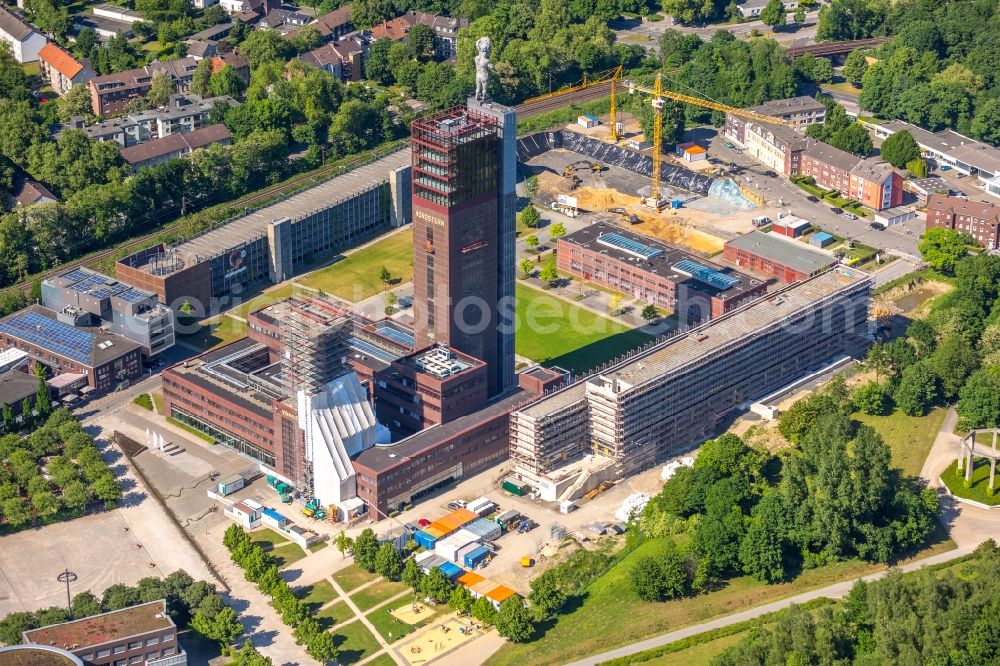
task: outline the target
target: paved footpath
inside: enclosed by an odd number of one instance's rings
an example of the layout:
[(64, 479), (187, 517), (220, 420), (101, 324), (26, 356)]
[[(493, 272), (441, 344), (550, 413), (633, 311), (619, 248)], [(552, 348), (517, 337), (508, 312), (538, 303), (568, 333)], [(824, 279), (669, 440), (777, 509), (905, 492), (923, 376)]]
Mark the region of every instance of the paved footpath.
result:
[[(897, 568), (905, 572), (917, 570), (925, 566), (947, 562), (971, 553), (983, 541), (990, 538), (1000, 540), (1000, 509), (991, 511), (957, 503), (942, 491), (938, 479), (941, 472), (957, 458), (961, 440), (953, 433), (957, 416), (952, 408), (944, 420), (921, 472), (921, 478), (931, 487), (938, 488), (942, 496), (941, 518), (948, 528), (951, 538), (957, 545), (956, 549), (908, 563)], [(625, 657), (675, 642), (708, 631), (728, 626), (786, 608), (793, 604), (800, 604), (822, 597), (837, 599), (844, 597), (854, 584), (855, 580), (848, 580), (778, 601), (657, 636), (652, 638), (573, 662), (568, 666), (593, 666), (612, 659)], [(889, 569), (860, 578), (866, 581), (876, 580), (886, 575)]]

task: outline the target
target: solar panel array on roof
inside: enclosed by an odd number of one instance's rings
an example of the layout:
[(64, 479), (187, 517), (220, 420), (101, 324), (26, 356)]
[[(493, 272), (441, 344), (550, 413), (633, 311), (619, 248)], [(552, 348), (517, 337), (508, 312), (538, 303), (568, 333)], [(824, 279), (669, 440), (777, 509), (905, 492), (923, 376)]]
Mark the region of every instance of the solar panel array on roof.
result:
[(414, 347), (414, 338), (413, 336), (387, 325), (383, 325), (375, 328), (377, 333), (392, 340), (410, 348)]
[(60, 276), (61, 277), (73, 283), (81, 281), (86, 279), (93, 274), (80, 268), (75, 268)]
[(740, 282), (739, 278), (733, 277), (701, 265), (689, 260), (683, 260), (671, 266), (675, 270), (689, 276), (697, 280), (722, 290), (726, 290), (731, 288)]
[(646, 260), (663, 253), (663, 249), (648, 246), (616, 233), (606, 233), (599, 236), (597, 242), (623, 251)]
[(140, 302), (149, 298), (150, 294), (133, 289), (129, 289), (120, 293), (116, 294), (117, 297), (127, 302), (132, 303)]
[(34, 344), (58, 354), (86, 364), (90, 364), (91, 354), (95, 339), (94, 335), (46, 317), (36, 312), (28, 312), (22, 315), (15, 315), (0, 323), (0, 331)]

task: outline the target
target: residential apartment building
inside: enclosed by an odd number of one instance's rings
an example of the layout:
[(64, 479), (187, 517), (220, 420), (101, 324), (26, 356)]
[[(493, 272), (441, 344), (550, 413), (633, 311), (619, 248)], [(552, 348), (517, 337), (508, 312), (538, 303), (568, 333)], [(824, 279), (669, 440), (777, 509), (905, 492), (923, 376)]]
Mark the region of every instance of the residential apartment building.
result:
[(189, 132), (178, 132), (140, 144), (121, 149), (122, 158), (134, 171), (139, 169), (186, 156), (195, 150), (217, 144), (227, 145), (231, 143), (232, 134), (222, 123), (203, 127)]
[(226, 66), (231, 66), (246, 86), (249, 84), (250, 76), (250, 69), (248, 60), (236, 50), (230, 52), (222, 53), (211, 57), (212, 72), (215, 73), (222, 70)]
[[(807, 125), (825, 122), (826, 107), (813, 97), (803, 96), (769, 101), (757, 106), (751, 107), (747, 110), (783, 120), (803, 133)], [(790, 3), (785, 3), (786, 9)]]
[(886, 163), (874, 158), (861, 158), (819, 141), (810, 140), (802, 155), (800, 175), (813, 177), (819, 186), (828, 189), (837, 189), (843, 196), (856, 200), (877, 211), (898, 206), (902, 203), (903, 180), (901, 176)]
[[(85, 618), (25, 631), (21, 636), (27, 646), (51, 646), (71, 653), (89, 666), (186, 666), (188, 656), (178, 642), (177, 629), (166, 608), (166, 600), (159, 600)], [(15, 662), (19, 664), (50, 663), (46, 662)]]
[(926, 229), (937, 228), (946, 228), (970, 234), (982, 246), (988, 249), (1000, 249), (1000, 205), (983, 202), (971, 201), (965, 198), (950, 196), (933, 192), (928, 195), (926, 216)]
[[(815, 366), (845, 353), (851, 347), (852, 334), (865, 333), (872, 277), (860, 271), (839, 267), (790, 286), (684, 334), (673, 337), (618, 364), (539, 399), (511, 414), (510, 452), (513, 476), (536, 488), (556, 486), (556, 496), (575, 497), (605, 480), (608, 468), (620, 479), (647, 469), (715, 434), (717, 426), (736, 410)], [(591, 456), (589, 466), (575, 476), (563, 470), (586, 455)], [(593, 474), (600, 464), (603, 474)]]
[(85, 85), (96, 73), (56, 44), (49, 42), (39, 52), (38, 57), (41, 76), (55, 91), (59, 96), (65, 96), (74, 85)]
[(408, 32), (414, 25), (421, 24), (429, 26), (435, 31), (435, 39), (434, 43), (435, 57), (445, 60), (452, 58), (457, 55), (457, 34), (460, 29), (468, 25), (468, 20), (460, 17), (451, 18), (422, 12), (410, 11), (398, 17), (371, 27), (370, 32), (372, 40), (386, 38), (400, 42), (405, 42)]
[(92, 108), (95, 116), (107, 116), (124, 112), (129, 101), (136, 97), (147, 95), (152, 85), (153, 77), (158, 74), (167, 75), (173, 81), (176, 92), (185, 93), (189, 91), (192, 77), (198, 61), (190, 56), (176, 60), (165, 62), (155, 61), (144, 67), (92, 78), (88, 82), (91, 92)]
[(192, 94), (184, 95), (172, 95), (166, 106), (132, 113), (82, 127), (90, 139), (101, 141), (113, 141), (125, 148), (174, 134), (198, 130), (205, 126), (210, 114), (217, 104), (236, 106), (238, 102), (227, 96), (203, 99)]
[(299, 56), (300, 59), (325, 71), (341, 82), (358, 81), (363, 77), (363, 62), (366, 50), (366, 42), (360, 35), (348, 35)]
[(790, 127), (774, 124), (759, 123), (728, 113), (725, 120), (724, 135), (732, 141), (744, 148), (745, 153), (776, 172), (788, 177), (798, 176), (801, 166), (801, 156), (807, 145), (807, 139)]
[(47, 41), (45, 36), (4, 7), (0, 7), (0, 41), (6, 42), (10, 47), (15, 60), (20, 63), (25, 63), (37, 61), (39, 52), (45, 45)]
[(678, 314), (682, 323), (690, 325), (715, 318), (765, 294), (767, 287), (765, 282), (717, 265), (650, 238), (629, 232), (615, 225), (598, 222), (557, 240), (557, 265), (560, 270)]

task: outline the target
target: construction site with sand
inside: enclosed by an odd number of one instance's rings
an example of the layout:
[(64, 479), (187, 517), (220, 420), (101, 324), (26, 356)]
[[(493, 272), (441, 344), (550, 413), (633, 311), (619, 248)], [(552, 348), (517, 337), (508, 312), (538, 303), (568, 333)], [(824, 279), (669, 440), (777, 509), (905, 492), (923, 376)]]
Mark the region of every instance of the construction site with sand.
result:
[[(677, 173), (675, 179), (664, 178), (660, 186), (661, 196), (669, 204), (658, 211), (642, 203), (651, 188), (649, 148), (643, 148), (639, 126), (629, 115), (623, 121), (623, 139), (611, 144), (609, 127), (603, 122), (589, 129), (573, 124), (558, 132), (546, 132), (522, 139), (521, 154), (526, 176), (536, 175), (538, 186), (533, 202), (547, 209), (562, 196), (574, 199), (580, 215), (588, 221), (616, 222), (631, 231), (652, 237), (703, 256), (721, 253), (724, 242), (753, 230), (752, 219), (758, 216), (776, 217), (777, 207), (752, 203), (715, 160), (707, 159), (692, 163), (664, 154), (662, 163)], [(584, 149), (587, 153), (572, 151), (567, 145)], [(677, 187), (678, 182), (692, 188)]]

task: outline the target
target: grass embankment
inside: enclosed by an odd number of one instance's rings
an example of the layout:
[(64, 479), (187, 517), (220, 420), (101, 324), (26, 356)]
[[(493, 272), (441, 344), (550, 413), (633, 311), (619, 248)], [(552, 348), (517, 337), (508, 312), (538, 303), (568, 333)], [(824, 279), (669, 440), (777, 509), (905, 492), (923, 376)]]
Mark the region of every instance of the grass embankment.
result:
[(390, 287), (412, 281), (412, 252), (413, 242), (412, 231), (408, 229), (388, 236), (351, 254), (331, 265), (304, 276), (298, 283), (351, 302), (357, 302), (378, 294), (386, 288), (379, 278), (380, 267), (386, 267), (391, 275)]
[(945, 407), (936, 407), (923, 417), (908, 416), (898, 410), (887, 416), (872, 416), (859, 412), (852, 415), (853, 419), (868, 424), (878, 432), (891, 450), (893, 464), (909, 476), (918, 476), (941, 426), (947, 411)]
[[(645, 541), (626, 555), (607, 572), (588, 587), (582, 597), (570, 600), (566, 613), (560, 616), (541, 638), (527, 644), (507, 644), (487, 662), (491, 666), (531, 664), (537, 666), (560, 664), (646, 639), (667, 632), (765, 604), (845, 580), (851, 580), (886, 567), (855, 560), (849, 560), (814, 569), (805, 570), (792, 582), (770, 585), (746, 576), (730, 579), (722, 589), (706, 594), (660, 603), (639, 601), (632, 591), (629, 582), (629, 571), (637, 560), (647, 555), (655, 556), (664, 549), (664, 539)], [(923, 557), (953, 549), (955, 544), (940, 535), (937, 541), (916, 555)]]
[(547, 293), (519, 283), (516, 288), (516, 311), (517, 333), (515, 337), (516, 353), (532, 360), (569, 369), (578, 375), (650, 341), (651, 336)]

